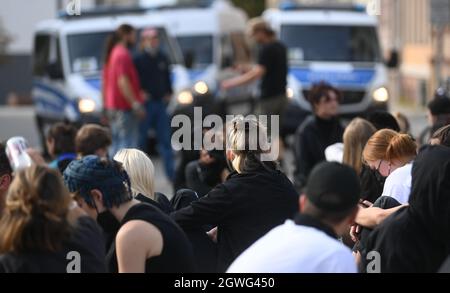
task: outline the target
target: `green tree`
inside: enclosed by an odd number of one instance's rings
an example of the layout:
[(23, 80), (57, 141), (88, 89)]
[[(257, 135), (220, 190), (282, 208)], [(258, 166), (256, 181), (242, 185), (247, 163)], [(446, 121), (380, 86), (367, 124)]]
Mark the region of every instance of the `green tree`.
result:
[(243, 9), (248, 15), (251, 18), (261, 15), (265, 8), (265, 0), (232, 0), (233, 4)]

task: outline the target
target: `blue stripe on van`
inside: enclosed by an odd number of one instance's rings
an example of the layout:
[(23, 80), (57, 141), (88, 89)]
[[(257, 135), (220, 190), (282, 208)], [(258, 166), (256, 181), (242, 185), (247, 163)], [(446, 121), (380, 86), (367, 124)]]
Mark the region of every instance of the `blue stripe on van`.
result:
[(101, 92), (102, 82), (101, 78), (97, 77), (99, 78), (87, 78), (85, 79), (86, 83), (90, 85), (93, 88)]
[(324, 81), (329, 83), (337, 87), (350, 87), (365, 88), (372, 81), (375, 76), (375, 70), (371, 69), (356, 69), (350, 72), (331, 71), (313, 71), (309, 69), (304, 69), (296, 68), (290, 70), (290, 74), (292, 74), (304, 87), (308, 87), (317, 82)]
[(192, 69), (188, 70), (188, 73), (190, 81), (197, 81), (201, 75), (203, 75), (205, 71), (203, 70), (199, 70)]
[(41, 109), (46, 109), (46, 111), (53, 112), (60, 114), (62, 114), (64, 111), (64, 105), (62, 104), (57, 104), (59, 105), (49, 102), (48, 100), (41, 96), (37, 96), (33, 98), (36, 105), (37, 106), (43, 108)]
[(40, 82), (34, 81), (32, 86), (38, 88), (42, 90), (50, 93), (57, 97), (61, 102), (66, 103), (70, 101), (67, 96), (63, 94), (60, 90), (54, 88)]

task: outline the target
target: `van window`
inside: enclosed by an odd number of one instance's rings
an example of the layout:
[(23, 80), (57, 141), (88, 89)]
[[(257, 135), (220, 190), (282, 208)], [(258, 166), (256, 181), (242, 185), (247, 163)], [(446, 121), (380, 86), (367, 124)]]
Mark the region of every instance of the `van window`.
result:
[(48, 63), (50, 51), (50, 47), (51, 39), (50, 35), (37, 35), (34, 40), (33, 69), (33, 74), (36, 76), (43, 76), (46, 74), (46, 70)]
[[(104, 32), (86, 33), (68, 35), (67, 40), (68, 44), (71, 69), (72, 73), (79, 73), (87, 75), (91, 74), (95, 74), (102, 70), (104, 63), (104, 57), (106, 46), (106, 42), (108, 38), (113, 32), (109, 31)], [(172, 46), (166, 33), (163, 29), (158, 29), (161, 50), (166, 54), (172, 64), (178, 63), (181, 58), (176, 55), (176, 51)], [(137, 47), (132, 49), (138, 50), (139, 38), (141, 30), (137, 30), (137, 34), (138, 38), (137, 43)]]
[(110, 32), (98, 32), (94, 33), (74, 34), (67, 36), (70, 64), (72, 73), (86, 73), (84, 74), (94, 73), (100, 71), (103, 66), (103, 56), (106, 44), (107, 37), (112, 33)]
[(213, 63), (213, 37), (209, 35), (200, 35), (198, 36), (181, 36), (177, 37), (177, 38), (185, 59), (190, 59), (192, 62), (192, 68), (203, 68), (208, 66)]
[(316, 25), (284, 25), (281, 29), (281, 41), (289, 48), (289, 57), (291, 64), (295, 65), (307, 61), (353, 62), (380, 62), (380, 48), (378, 38), (375, 27), (367, 26), (338, 26)]
[(63, 73), (60, 46), (58, 37), (50, 35), (38, 34), (35, 38), (33, 66), (33, 74), (36, 76), (43, 76), (50, 75), (50, 77), (61, 78)]

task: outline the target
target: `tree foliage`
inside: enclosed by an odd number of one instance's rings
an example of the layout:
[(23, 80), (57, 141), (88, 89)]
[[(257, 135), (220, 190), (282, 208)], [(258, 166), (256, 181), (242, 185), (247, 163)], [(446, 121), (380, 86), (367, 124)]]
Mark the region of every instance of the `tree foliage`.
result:
[(259, 16), (261, 15), (265, 8), (265, 0), (232, 0), (233, 4), (243, 9), (247, 13), (250, 18), (254, 17)]

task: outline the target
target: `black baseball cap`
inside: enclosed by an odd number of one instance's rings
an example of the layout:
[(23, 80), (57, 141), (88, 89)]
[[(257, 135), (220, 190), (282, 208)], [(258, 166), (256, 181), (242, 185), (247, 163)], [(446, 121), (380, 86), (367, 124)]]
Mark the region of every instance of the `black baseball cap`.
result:
[(325, 211), (334, 212), (344, 212), (352, 209), (359, 203), (361, 191), (360, 182), (355, 170), (348, 166), (342, 164), (331, 162), (323, 162), (316, 166), (309, 175), (305, 191), (306, 197), (318, 208)]

